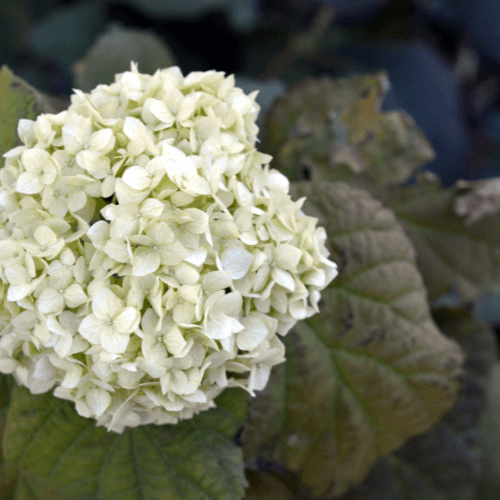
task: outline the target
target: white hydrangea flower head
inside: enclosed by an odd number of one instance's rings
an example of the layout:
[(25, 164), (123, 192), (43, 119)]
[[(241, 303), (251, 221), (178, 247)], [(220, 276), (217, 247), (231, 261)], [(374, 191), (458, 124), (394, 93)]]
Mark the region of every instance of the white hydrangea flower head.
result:
[(284, 361), (284, 345), (280, 340), (297, 322), (317, 312), (320, 293), (337, 275), (337, 266), (327, 258), (325, 231), (300, 210), (305, 199), (293, 201), (289, 195), (289, 182), (281, 173), (269, 168), (271, 157), (256, 150), (257, 91), (247, 96), (235, 85), (234, 77), (217, 71), (194, 72), (184, 77), (178, 66), (156, 71), (155, 75), (144, 75), (133, 62), (130, 71), (117, 75), (112, 85), (100, 85), (88, 94), (75, 90), (67, 111), (41, 115), (35, 120), (19, 120), (18, 133), (24, 144), (4, 154), (5, 164), (0, 173), (0, 285), (3, 299), (0, 305), (0, 373), (10, 373), (34, 394), (54, 389), (54, 396), (74, 401), (78, 413), (120, 434), (126, 428), (150, 423), (171, 424), (214, 406), (213, 399), (226, 388), (240, 386), (252, 395), (266, 386), (272, 366)]

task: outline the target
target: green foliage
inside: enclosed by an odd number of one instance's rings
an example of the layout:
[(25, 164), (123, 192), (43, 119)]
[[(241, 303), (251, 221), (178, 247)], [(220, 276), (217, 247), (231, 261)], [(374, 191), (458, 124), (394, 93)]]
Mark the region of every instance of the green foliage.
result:
[[(240, 499), (246, 486), (241, 451), (231, 441), (238, 426), (238, 419), (225, 409), (210, 410), (175, 426), (143, 426), (127, 430), (122, 434), (108, 433), (105, 428), (95, 426), (95, 421), (77, 415), (71, 403), (55, 398), (49, 394), (32, 396), (26, 388), (15, 387), (9, 411), (4, 443), (5, 457), (49, 488), (72, 498), (108, 500), (112, 498), (131, 499), (225, 499)], [(17, 488), (29, 489), (29, 478), (26, 484)], [(18, 498), (30, 498), (26, 495)]]
[(282, 500), (293, 500), (297, 499), (280, 477), (269, 473), (253, 471), (249, 471), (247, 475), (249, 482), (249, 487), (243, 500), (273, 500), (277, 499)]
[(138, 62), (139, 69), (142, 73), (153, 74), (159, 69), (176, 65), (173, 55), (161, 38), (151, 32), (125, 28), (119, 25), (111, 25), (97, 40), (83, 59), (77, 62), (73, 67), (75, 87), (87, 93), (99, 84), (109, 84), (114, 82), (114, 75), (130, 70), (130, 61)]
[(304, 179), (303, 169), (307, 169), (312, 179), (352, 180), (359, 175), (376, 185), (401, 183), (410, 178), (417, 168), (434, 158), (434, 153), (427, 139), (409, 116), (402, 112), (394, 111), (382, 113), (379, 107), (389, 86), (386, 74), (382, 72), (374, 75), (354, 76), (350, 78), (334, 80), (326, 77), (318, 79), (309, 78), (293, 86), (277, 100), (266, 118), (263, 140), (263, 150), (274, 156), (276, 164), (291, 180)]
[(459, 342), (466, 354), (465, 370), (457, 403), (447, 415), (427, 432), (410, 440), (394, 454), (378, 461), (362, 483), (351, 489), (337, 500), (419, 500), (423, 498), (435, 500), (475, 500), (481, 477), (478, 425), (485, 406), (486, 394), (486, 384), (496, 360), (497, 344), (493, 331), (487, 325), (471, 320), (468, 314), (454, 314), (454, 319), (439, 323), (444, 332)]
[(500, 218), (498, 213), (489, 213), (469, 224), (463, 216), (457, 213), (456, 203), (463, 193), (461, 188), (457, 186), (446, 189), (441, 188), (438, 182), (428, 182), (422, 175), (417, 184), (388, 191), (382, 195), (382, 199), (395, 213), (404, 226), (417, 251), (419, 266), (424, 278), (431, 302), (450, 290), (457, 290), (462, 303), (475, 300), (485, 293), (485, 287), (500, 280)]
[(12, 74), (8, 67), (4, 65), (0, 71), (0, 156), (18, 144), (17, 131), (17, 126), (19, 119), (24, 118), (33, 119), (47, 108), (47, 103), (43, 96), (25, 82)]
[(453, 406), (459, 386), (458, 378), (463, 357), (459, 346), (441, 334), (431, 316), (422, 279), (416, 266), (414, 250), (393, 214), (365, 191), (350, 188), (346, 183), (298, 183), (294, 190), (295, 197), (308, 196), (304, 211), (319, 218), (327, 231), (332, 260), (339, 263), (339, 275), (323, 293), (324, 302), (317, 315), (298, 325), (285, 338), (287, 363), (274, 372), (267, 388), (250, 406), (249, 421), (243, 432), (243, 444), (247, 460), (261, 453), (273, 460), (281, 462), (300, 475), (302, 482), (317, 495), (337, 495), (362, 480), (377, 458), (391, 453), (411, 437), (426, 431)]

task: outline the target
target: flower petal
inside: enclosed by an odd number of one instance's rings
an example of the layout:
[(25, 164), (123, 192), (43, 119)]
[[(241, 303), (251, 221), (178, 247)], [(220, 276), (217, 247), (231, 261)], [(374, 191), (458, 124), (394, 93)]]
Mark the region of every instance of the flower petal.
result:
[(120, 313), (123, 308), (122, 302), (112, 291), (107, 288), (101, 288), (92, 299), (92, 309), (95, 316), (104, 321), (113, 319)]
[(232, 247), (225, 250), (221, 257), (221, 263), (224, 271), (229, 271), (233, 279), (239, 279), (245, 276), (250, 268), (253, 261), (253, 255), (244, 249), (237, 247)]

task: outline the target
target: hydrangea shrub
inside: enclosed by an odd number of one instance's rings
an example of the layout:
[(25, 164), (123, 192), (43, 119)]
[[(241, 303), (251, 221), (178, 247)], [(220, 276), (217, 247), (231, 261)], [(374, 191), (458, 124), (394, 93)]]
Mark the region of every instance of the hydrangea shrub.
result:
[(266, 386), (272, 366), (285, 361), (282, 337), (299, 321), (317, 312), (320, 293), (337, 275), (337, 266), (327, 258), (325, 230), (300, 210), (305, 199), (291, 200), (287, 177), (269, 167), (272, 157), (256, 150), (256, 92), (246, 95), (234, 85), (234, 77), (213, 71), (182, 74), (178, 66), (158, 71), (153, 75), (141, 74), (133, 63), (130, 71), (117, 75), (113, 84), (98, 86), (88, 94), (75, 90), (68, 110), (18, 122), (18, 134), (23, 144), (5, 153), (5, 166), (0, 171), (0, 283), (3, 299), (0, 305), (0, 373), (10, 373), (34, 394), (54, 390), (54, 396), (75, 402), (77, 412), (116, 432), (143, 424), (172, 424), (214, 406), (213, 399), (227, 387), (242, 387), (252, 395)]

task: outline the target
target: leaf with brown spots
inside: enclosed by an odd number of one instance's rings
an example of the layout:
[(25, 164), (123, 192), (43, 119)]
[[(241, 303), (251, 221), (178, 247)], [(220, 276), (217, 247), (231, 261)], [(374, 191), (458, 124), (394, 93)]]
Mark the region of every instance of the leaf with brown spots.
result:
[(453, 406), (458, 392), (463, 355), (459, 346), (441, 333), (432, 319), (422, 278), (416, 266), (414, 249), (392, 213), (368, 193), (341, 183), (297, 183), (293, 189), (295, 196), (308, 196), (304, 211), (319, 218), (327, 233), (331, 260), (339, 264), (339, 275), (323, 293), (319, 314), (297, 325), (285, 338), (287, 362), (273, 372), (267, 388), (250, 404), (249, 419), (242, 436), (247, 465), (255, 467), (258, 457), (281, 463), (300, 476), (302, 482), (317, 496), (339, 495), (362, 480), (378, 458), (388, 455), (412, 437), (428, 430)]
[(435, 154), (427, 138), (408, 115), (400, 111), (381, 112), (381, 104), (390, 84), (384, 71), (370, 75), (360, 75), (340, 79), (322, 78), (318, 79), (308, 78), (293, 86), (277, 100), (266, 117), (262, 140), (262, 150), (274, 156), (274, 165), (281, 170), (293, 181), (310, 178), (317, 179), (341, 180), (376, 186), (404, 183), (422, 165), (434, 159)]

